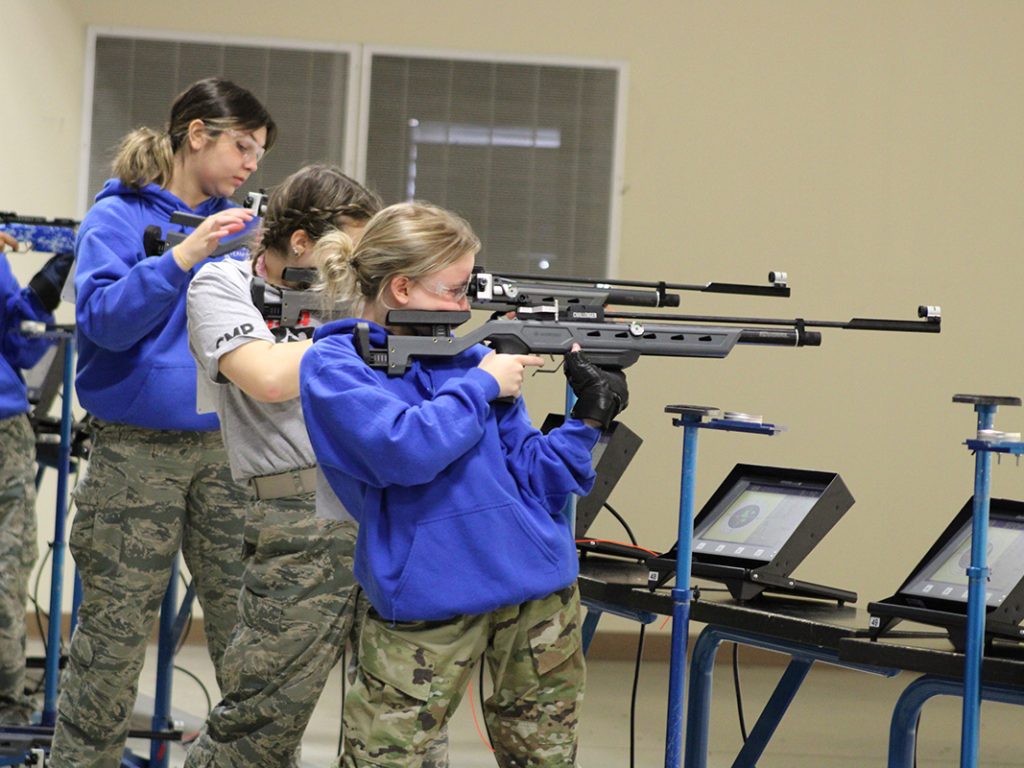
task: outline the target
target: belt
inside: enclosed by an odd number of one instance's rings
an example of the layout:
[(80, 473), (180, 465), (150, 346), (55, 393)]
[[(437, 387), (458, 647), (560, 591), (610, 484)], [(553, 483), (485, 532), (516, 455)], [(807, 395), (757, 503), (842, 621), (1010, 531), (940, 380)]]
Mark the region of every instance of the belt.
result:
[(258, 500), (271, 499), (300, 495), (316, 491), (316, 466), (303, 469), (269, 475), (250, 478), (250, 483)]

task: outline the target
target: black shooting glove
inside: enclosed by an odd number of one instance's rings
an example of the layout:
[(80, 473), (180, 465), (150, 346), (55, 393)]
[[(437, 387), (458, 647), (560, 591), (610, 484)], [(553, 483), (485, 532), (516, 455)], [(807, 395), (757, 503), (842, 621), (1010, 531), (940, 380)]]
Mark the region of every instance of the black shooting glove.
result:
[(74, 261), (74, 253), (62, 253), (51, 257), (29, 282), (29, 287), (36, 295), (47, 312), (52, 313), (61, 301), (60, 294)]
[(625, 374), (620, 368), (608, 369), (599, 367), (593, 363), (579, 350), (565, 355), (564, 371), (570, 385), (577, 398), (571, 413), (572, 417), (579, 419), (591, 419), (601, 424), (603, 429), (607, 429), (615, 417), (628, 406), (629, 397)]

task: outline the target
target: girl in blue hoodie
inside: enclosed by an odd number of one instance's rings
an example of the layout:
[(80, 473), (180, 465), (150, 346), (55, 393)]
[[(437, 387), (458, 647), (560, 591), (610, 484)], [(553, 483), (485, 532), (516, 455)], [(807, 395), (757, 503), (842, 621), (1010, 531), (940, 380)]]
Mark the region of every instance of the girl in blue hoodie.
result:
[[(116, 177), (107, 182), (79, 228), (76, 246), (76, 315), (79, 353), (76, 386), (79, 400), (94, 418), (94, 444), (86, 475), (75, 491), (77, 510), (69, 542), (82, 577), (83, 600), (63, 679), (51, 757), (53, 766), (116, 766), (120, 762), (145, 651), (175, 557), (182, 548), (203, 609), (209, 650), (220, 680), (221, 656), (237, 619), (246, 490), (232, 480), (216, 416), (196, 413), (196, 367), (189, 350), (186, 327), (186, 291), (193, 274), (224, 238), (247, 228), (254, 215), (229, 199), (256, 169), (263, 154), (274, 142), (277, 126), (253, 94), (229, 81), (211, 78), (193, 84), (175, 99), (166, 130), (137, 129), (124, 139), (113, 165)], [(159, 256), (148, 257), (143, 248), (143, 231), (153, 224), (167, 231), (172, 214), (178, 211), (207, 218), (181, 242)]]
[(479, 242), (465, 220), (428, 204), (412, 203), (388, 207), (370, 221), (356, 247), (341, 232), (320, 239), (327, 293), (352, 302), (354, 318), (321, 325), (300, 366), (300, 391), (307, 427), (320, 466), (335, 494), (359, 524), (354, 570), (372, 605), (360, 638), (358, 676), (345, 701), (345, 766), (416, 766), (458, 704), (477, 660), (487, 662), (495, 690), (483, 705), (499, 766), (574, 766), (577, 716), (583, 688), (584, 664), (580, 641), (577, 557), (569, 522), (562, 511), (569, 493), (588, 493), (594, 481), (591, 452), (600, 434), (628, 400), (624, 377), (599, 370), (574, 351), (565, 360), (578, 400), (571, 419), (545, 436), (532, 427), (520, 396), (525, 368), (543, 363), (537, 356), (498, 354), (480, 345), (454, 357), (417, 358), (401, 377), (366, 364), (354, 336), (359, 325), (368, 329), (371, 347), (385, 347), (389, 334), (409, 333), (409, 328), (387, 326), (390, 309), (464, 310)]

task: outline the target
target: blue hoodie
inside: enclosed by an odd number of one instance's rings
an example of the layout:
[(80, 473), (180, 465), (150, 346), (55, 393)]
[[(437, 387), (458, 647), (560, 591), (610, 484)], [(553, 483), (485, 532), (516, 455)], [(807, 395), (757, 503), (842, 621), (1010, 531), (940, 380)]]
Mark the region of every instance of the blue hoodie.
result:
[(33, 291), (28, 288), (21, 289), (11, 270), (5, 255), (0, 254), (0, 420), (29, 411), (26, 389), (20, 370), (30, 368), (38, 362), (52, 342), (44, 339), (31, 339), (22, 335), (19, 331), (21, 320), (34, 320), (53, 323), (53, 316), (44, 309)]
[[(354, 348), (352, 332), (358, 320), (345, 319), (320, 327), (300, 366), (301, 397), (307, 428), (319, 463), (332, 489), (360, 524), (355, 557), (355, 574), (380, 616), (392, 620), (442, 620), (465, 614), (477, 614), (543, 597), (572, 584), (579, 570), (572, 530), (562, 510), (569, 493), (588, 493), (594, 482), (591, 454), (600, 432), (572, 418), (546, 436), (531, 426), (522, 398), (510, 405), (491, 402), (500, 394), (496, 379), (476, 366), (489, 349), (480, 345), (454, 357), (418, 359), (401, 378), (367, 366)], [(385, 343), (385, 330), (371, 323), (371, 339), (376, 347)]]
[(186, 323), (186, 295), (188, 283), (205, 261), (186, 273), (175, 263), (170, 248), (158, 257), (147, 257), (142, 246), (145, 227), (157, 224), (164, 233), (185, 228), (168, 225), (172, 214), (179, 211), (205, 217), (235, 205), (230, 200), (213, 196), (193, 210), (173, 194), (151, 183), (137, 190), (113, 178), (108, 181), (78, 229), (76, 248), (75, 286), (77, 293), (76, 312), (79, 352), (76, 387), (79, 400), (90, 413), (104, 420), (147, 428), (208, 431), (219, 429), (215, 414), (196, 414), (196, 367), (188, 346)]

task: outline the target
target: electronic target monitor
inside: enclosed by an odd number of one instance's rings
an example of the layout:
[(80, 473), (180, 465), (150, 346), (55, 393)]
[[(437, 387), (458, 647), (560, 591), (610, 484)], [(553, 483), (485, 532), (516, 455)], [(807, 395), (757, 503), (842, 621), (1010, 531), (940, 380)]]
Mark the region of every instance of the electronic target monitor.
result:
[(766, 564), (776, 557), (821, 496), (822, 488), (816, 484), (780, 482), (776, 479), (741, 477), (732, 485), (724, 498), (695, 525), (693, 551), (697, 554), (726, 559), (735, 559)]
[[(967, 502), (892, 597), (868, 604), (874, 634), (883, 634), (904, 619), (946, 627), (955, 647), (962, 648), (966, 625), (968, 590), (967, 570), (971, 557), (973, 497)], [(1024, 641), (1024, 630), (1020, 626), (1024, 611), (1024, 502), (1002, 499), (990, 499), (986, 562), (989, 572), (985, 593), (986, 610), (986, 633), (991, 636)]]
[[(694, 519), (691, 571), (693, 575), (725, 582), (736, 599), (746, 600), (768, 591), (855, 602), (856, 593), (795, 580), (789, 575), (852, 505), (854, 499), (838, 474), (831, 472), (738, 464), (729, 474)], [(678, 546), (674, 546), (661, 560), (674, 563)]]

